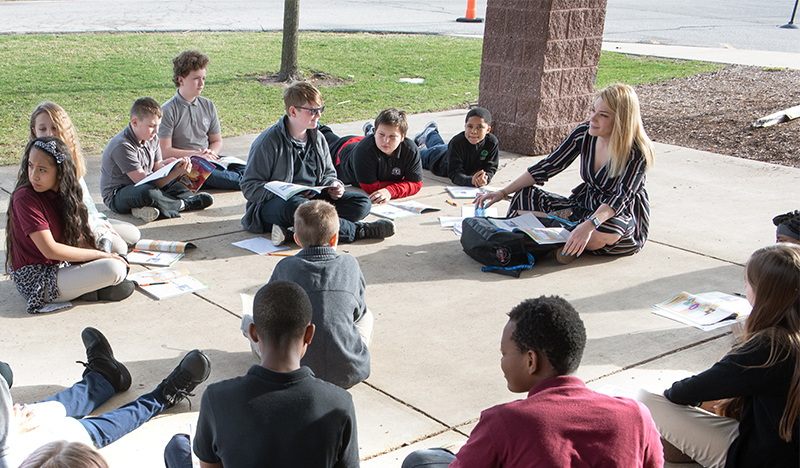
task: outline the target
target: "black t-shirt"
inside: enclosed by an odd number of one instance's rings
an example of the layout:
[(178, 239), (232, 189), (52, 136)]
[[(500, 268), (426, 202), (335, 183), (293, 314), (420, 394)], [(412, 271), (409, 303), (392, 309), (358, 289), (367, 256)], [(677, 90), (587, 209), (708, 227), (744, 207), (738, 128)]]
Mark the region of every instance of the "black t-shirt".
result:
[(245, 376), (234, 378), (209, 385), (203, 394), (193, 449), (200, 460), (209, 463), (221, 462), (225, 467), (359, 467), (359, 458), (355, 413), (352, 398), (348, 392), (332, 384), (317, 379), (309, 368), (303, 367), (290, 373), (278, 373), (254, 364)]
[(355, 145), (348, 145), (339, 152), (340, 163), (336, 170), (340, 180), (347, 184), (358, 184), (367, 185), (379, 182), (397, 182), (404, 181), (417, 182), (422, 181), (422, 166), (418, 148), (411, 139), (406, 138), (400, 144), (393, 157), (389, 157), (378, 148), (375, 141), (374, 135), (369, 135)]

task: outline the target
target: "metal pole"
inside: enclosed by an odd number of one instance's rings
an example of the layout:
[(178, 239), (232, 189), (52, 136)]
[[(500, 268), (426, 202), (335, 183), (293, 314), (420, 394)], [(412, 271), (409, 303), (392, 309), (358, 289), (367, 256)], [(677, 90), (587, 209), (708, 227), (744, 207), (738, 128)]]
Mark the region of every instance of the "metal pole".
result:
[(793, 29), (798, 29), (798, 26), (794, 24), (794, 20), (799, 0), (796, 0), (795, 3), (792, 15), (790, 22), (785, 25), (780, 26), (780, 28)]

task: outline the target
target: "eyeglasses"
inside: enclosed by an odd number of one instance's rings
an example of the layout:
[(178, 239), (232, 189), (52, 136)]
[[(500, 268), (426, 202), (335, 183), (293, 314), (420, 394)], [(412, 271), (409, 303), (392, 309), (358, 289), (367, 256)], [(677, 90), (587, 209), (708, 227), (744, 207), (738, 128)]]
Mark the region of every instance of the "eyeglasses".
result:
[(324, 111), (326, 107), (327, 106), (323, 106), (316, 108), (311, 108), (299, 106), (296, 106), (297, 108), (309, 111), (312, 115), (317, 115), (317, 114), (321, 115)]

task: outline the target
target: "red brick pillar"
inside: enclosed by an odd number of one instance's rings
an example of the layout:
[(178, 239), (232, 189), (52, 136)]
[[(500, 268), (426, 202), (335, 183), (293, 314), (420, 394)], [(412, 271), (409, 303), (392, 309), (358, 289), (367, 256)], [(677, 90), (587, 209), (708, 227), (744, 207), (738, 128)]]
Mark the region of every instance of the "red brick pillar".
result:
[(492, 131), (498, 138), (502, 150), (529, 155), (539, 155), (551, 152), (576, 125), (586, 120), (594, 91), (594, 84), (601, 48), (606, 5), (606, 0), (489, 0), (487, 7), (479, 91), (479, 104), (491, 111), (494, 120)]

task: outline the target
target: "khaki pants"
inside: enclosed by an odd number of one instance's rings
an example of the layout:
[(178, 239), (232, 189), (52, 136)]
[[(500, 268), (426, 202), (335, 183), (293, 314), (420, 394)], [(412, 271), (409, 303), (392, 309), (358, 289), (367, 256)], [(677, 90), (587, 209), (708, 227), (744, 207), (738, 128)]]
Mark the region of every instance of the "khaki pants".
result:
[(671, 402), (664, 396), (640, 389), (635, 398), (647, 406), (662, 437), (695, 461), (705, 467), (724, 467), (729, 447), (739, 434), (739, 423), (734, 419), (718, 416), (696, 407), (676, 404)]

